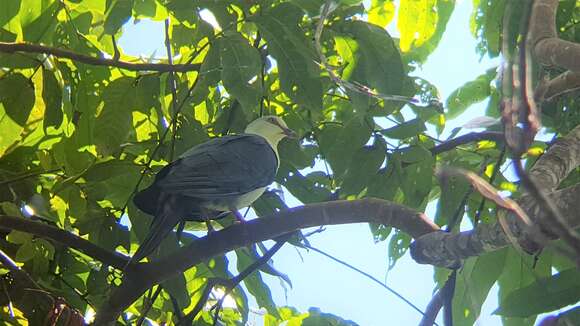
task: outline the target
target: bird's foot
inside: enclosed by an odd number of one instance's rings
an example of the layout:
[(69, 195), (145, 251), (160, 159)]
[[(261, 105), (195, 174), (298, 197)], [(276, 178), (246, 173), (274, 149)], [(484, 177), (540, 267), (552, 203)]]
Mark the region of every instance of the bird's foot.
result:
[(232, 210), (232, 214), (234, 215), (236, 221), (234, 222), (241, 223), (245, 223), (246, 221), (244, 217), (236, 210)]
[(205, 221), (207, 229), (207, 234), (209, 235), (215, 232), (216, 232), (216, 231), (212, 225), (210, 220), (207, 220)]

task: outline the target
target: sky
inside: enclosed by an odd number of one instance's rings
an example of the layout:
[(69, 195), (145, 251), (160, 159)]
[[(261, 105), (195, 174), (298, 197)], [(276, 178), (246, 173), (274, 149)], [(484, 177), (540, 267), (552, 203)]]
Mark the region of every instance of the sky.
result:
[[(387, 325), (416, 325), (421, 318), (420, 314), (396, 297), (360, 274), (350, 270), (312, 251), (299, 250), (287, 244), (273, 258), (275, 267), (289, 276), (294, 286), (286, 291), (277, 278), (264, 276), (269, 285), (276, 305), (291, 305), (302, 311), (314, 306), (364, 326)], [(312, 245), (372, 275), (397, 291), (423, 310), (431, 298), (434, 288), (433, 267), (416, 264), (410, 257), (408, 253), (398, 261), (394, 269), (388, 272), (387, 242), (374, 243), (369, 227), (365, 224), (351, 224), (340, 226), (330, 226), (323, 232), (308, 238)], [(475, 40), (469, 30), (469, 21), (472, 9), (472, 1), (457, 1), (455, 9), (440, 44), (421, 69), (414, 74), (427, 80), (438, 87), (443, 101), (454, 90), (498, 64), (498, 60), (481, 59), (475, 52)], [(118, 42), (127, 54), (149, 56), (155, 52), (156, 56), (163, 56), (165, 52), (163, 44), (163, 23), (143, 20), (137, 24), (128, 23), (124, 28), (124, 33)], [(500, 325), (500, 319), (490, 314), (497, 307), (496, 290), (492, 291), (483, 309), (479, 325)], [(486, 102), (474, 106), (446, 126), (447, 132), (473, 118), (484, 115)], [(256, 325), (262, 324), (260, 316), (254, 313), (249, 320)], [(290, 207), (301, 204), (290, 196), (285, 196)], [(435, 203), (431, 203), (426, 212), (428, 216), (434, 216)], [(387, 29), (394, 37), (398, 34), (394, 22)]]

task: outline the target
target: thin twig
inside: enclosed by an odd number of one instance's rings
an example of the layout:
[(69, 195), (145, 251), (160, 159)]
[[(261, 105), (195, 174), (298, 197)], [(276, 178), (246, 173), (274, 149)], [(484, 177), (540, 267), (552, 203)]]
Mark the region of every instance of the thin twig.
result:
[[(488, 183), (493, 186), (493, 184), (496, 178), (499, 173), (506, 151), (506, 146), (503, 146), (502, 150), (495, 165), (494, 169)], [(475, 226), (479, 223), (484, 207), (486, 201), (486, 197), (482, 197), (481, 203), (476, 211), (474, 218), (474, 226)]]
[(70, 59), (74, 61), (92, 65), (101, 66), (116, 67), (122, 69), (133, 71), (150, 71), (167, 72), (171, 71), (178, 72), (199, 71), (201, 64), (178, 64), (174, 65), (161, 63), (134, 63), (104, 58), (99, 58), (86, 55), (63, 49), (28, 43), (14, 43), (0, 42), (0, 52), (9, 53), (19, 52), (28, 53), (40, 53), (53, 55), (57, 57)]
[(148, 313), (161, 292), (162, 288), (159, 284), (155, 291), (149, 300), (147, 300), (146, 305), (137, 322), (136, 325), (139, 326), (143, 325), (144, 320), (145, 320)]
[(34, 177), (41, 175), (48, 174), (54, 174), (55, 172), (62, 171), (62, 169), (60, 168), (55, 168), (57, 169), (53, 169), (44, 171), (36, 171), (27, 173), (4, 181), (0, 181), (0, 187), (29, 178)]
[[(172, 138), (170, 150), (170, 161), (173, 161), (175, 147), (177, 127), (178, 109), (176, 83), (174, 72), (170, 71), (168, 75), (168, 81), (172, 95), (172, 103), (171, 108), (168, 112), (172, 112)], [(169, 33), (170, 23), (170, 19), (166, 18), (164, 22), (165, 24), (165, 43), (169, 65), (173, 65), (173, 62), (171, 46), (171, 41)]]
[(0, 215), (0, 229), (9, 230), (16, 230), (32, 234), (58, 242), (82, 252), (91, 257), (118, 269), (122, 269), (129, 260), (128, 258), (116, 252), (111, 252), (100, 247), (87, 240), (67, 231), (40, 222), (32, 221), (19, 217)]
[(315, 30), (314, 39), (314, 45), (320, 61), (319, 65), (328, 73), (332, 81), (339, 86), (352, 91), (376, 98), (389, 101), (395, 101), (407, 103), (417, 103), (416, 99), (404, 96), (396, 95), (389, 95), (378, 93), (371, 88), (356, 81), (350, 82), (341, 78), (333, 71), (328, 63), (328, 61), (322, 50), (321, 42), (321, 38), (324, 27), (324, 23), (331, 11), (331, 7), (335, 2), (332, 0), (327, 0), (322, 8), (318, 23)]
[(219, 316), (219, 312), (222, 306), (224, 298), (247, 277), (254, 272), (261, 266), (269, 261), (275, 253), (279, 251), (282, 247), (292, 236), (295, 232), (291, 232), (281, 236), (276, 239), (276, 243), (265, 253), (258, 259), (251, 264), (240, 273), (229, 281), (228, 289), (225, 292), (223, 296), (214, 307), (215, 308), (214, 317), (214, 325), (216, 324)]
[(455, 148), (462, 145), (473, 142), (485, 140), (500, 142), (504, 142), (504, 136), (502, 132), (484, 131), (485, 132), (471, 133), (467, 134), (451, 139), (429, 149), (432, 155), (437, 155)]

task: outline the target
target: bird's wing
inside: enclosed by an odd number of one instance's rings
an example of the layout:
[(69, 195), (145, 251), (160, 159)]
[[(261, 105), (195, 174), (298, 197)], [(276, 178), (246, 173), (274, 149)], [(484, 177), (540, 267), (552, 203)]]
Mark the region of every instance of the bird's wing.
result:
[(269, 185), (274, 179), (278, 164), (275, 152), (264, 138), (256, 135), (241, 134), (243, 135), (228, 136), (214, 139), (193, 148), (187, 152), (169, 167), (167, 172), (155, 182), (163, 193), (174, 194), (206, 200), (225, 199), (242, 195), (256, 189)]

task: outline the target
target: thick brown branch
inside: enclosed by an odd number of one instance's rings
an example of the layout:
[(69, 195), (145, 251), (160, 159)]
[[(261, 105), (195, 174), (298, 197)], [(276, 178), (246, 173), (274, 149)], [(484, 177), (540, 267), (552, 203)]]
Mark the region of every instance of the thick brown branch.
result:
[[(464, 259), (500, 249), (511, 244), (500, 224), (496, 223), (492, 225), (486, 224), (480, 224), (477, 229), (454, 234), (443, 232), (436, 232), (425, 235), (415, 241), (411, 246), (411, 256), (420, 263), (444, 267), (450, 267), (457, 266), (460, 261)], [(574, 228), (580, 227), (580, 219), (577, 212), (580, 211), (580, 184), (554, 192), (549, 196), (562, 214), (566, 219), (567, 224)], [(524, 197), (518, 202), (533, 220), (547, 219), (546, 212), (534, 201), (528, 197)], [(521, 223), (513, 223), (512, 232), (522, 243), (535, 244), (534, 235), (526, 233), (527, 228)], [(555, 235), (546, 235), (553, 239)], [(530, 251), (537, 249), (533, 247)]]
[(67, 246), (78, 250), (93, 258), (118, 269), (122, 270), (129, 260), (120, 254), (110, 252), (76, 235), (61, 229), (39, 222), (31, 221), (20, 217), (6, 216), (0, 215), (0, 229), (11, 230), (16, 230), (36, 235), (40, 237), (49, 239), (63, 244)]
[(580, 72), (575, 72), (567, 71), (550, 80), (545, 86), (544, 90), (544, 94), (542, 94), (543, 100), (547, 101), (551, 101), (558, 97), (580, 90)]
[(484, 140), (489, 140), (499, 142), (504, 142), (504, 136), (502, 132), (486, 131), (485, 132), (473, 133), (466, 134), (452, 139), (448, 141), (442, 143), (430, 149), (431, 155), (437, 155), (444, 152), (451, 150), (459, 146), (472, 142)]
[(86, 55), (63, 49), (28, 43), (12, 43), (0, 42), (0, 52), (11, 53), (17, 52), (30, 53), (40, 53), (53, 55), (57, 57), (70, 59), (74, 61), (92, 65), (115, 67), (132, 71), (147, 71), (170, 72), (168, 71), (178, 72), (199, 71), (200, 64), (174, 64), (152, 63), (134, 63), (104, 58), (99, 58)]
[(564, 137), (558, 139), (549, 149), (545, 154), (540, 157), (532, 168), (529, 173), (530, 177), (541, 186), (544, 192), (549, 193), (555, 190), (563, 179), (574, 169), (580, 165), (580, 125), (574, 128), (569, 134)]
[(530, 24), (531, 44), (536, 59), (543, 64), (557, 66), (565, 68), (575, 72), (580, 72), (580, 60), (576, 60), (580, 55), (580, 44), (575, 43), (559, 39), (556, 30), (556, 15), (558, 4), (558, 0), (536, 0), (532, 10), (532, 15)]
[(115, 289), (108, 300), (102, 306), (97, 317), (96, 323), (100, 325), (112, 324), (126, 307), (141, 296), (143, 292), (154, 284), (161, 282), (203, 261), (234, 249), (277, 237), (299, 229), (323, 225), (328, 225), (369, 222), (378, 223), (397, 228), (416, 238), (439, 229), (421, 213), (400, 205), (383, 200), (370, 198), (350, 201), (336, 201), (309, 205), (294, 208), (280, 212), (269, 218), (262, 218), (231, 226), (194, 241), (189, 245), (160, 260), (147, 264), (131, 265), (120, 287)]

